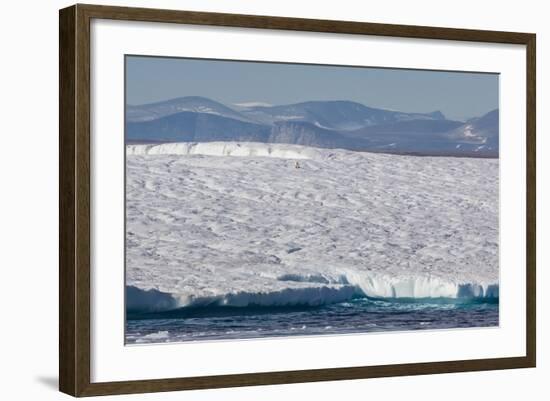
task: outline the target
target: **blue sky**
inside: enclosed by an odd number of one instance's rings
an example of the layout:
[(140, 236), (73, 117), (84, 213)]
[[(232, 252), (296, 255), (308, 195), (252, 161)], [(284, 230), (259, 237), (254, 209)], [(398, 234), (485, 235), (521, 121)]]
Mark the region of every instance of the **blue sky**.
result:
[(262, 102), (276, 105), (294, 103), (310, 100), (351, 100), (373, 107), (410, 112), (428, 112), (440, 110), (450, 119), (462, 120), (481, 115), (498, 107), (498, 75), (494, 74), (416, 70), (385, 69), (377, 68), (229, 61), (177, 58), (126, 56), (127, 104), (145, 104), (182, 96), (204, 96), (228, 105), (247, 102)]

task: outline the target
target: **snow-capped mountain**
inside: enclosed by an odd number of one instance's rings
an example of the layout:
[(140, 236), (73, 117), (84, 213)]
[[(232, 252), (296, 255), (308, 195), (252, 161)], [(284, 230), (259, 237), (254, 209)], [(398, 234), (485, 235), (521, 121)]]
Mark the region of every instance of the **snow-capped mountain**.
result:
[(441, 112), (436, 112), (427, 114), (409, 113), (372, 108), (353, 101), (310, 101), (301, 103), (286, 105), (265, 107), (261, 106), (250, 107), (240, 112), (260, 122), (271, 124), (278, 121), (305, 121), (322, 128), (338, 130), (352, 130), (364, 127), (404, 120), (423, 119), (445, 119)]
[(156, 142), (195, 141), (203, 142), (218, 141), (244, 141), (267, 142), (272, 127), (225, 117), (216, 114), (208, 113), (183, 111), (153, 120), (137, 122), (126, 122), (126, 138), (131, 141)]
[(447, 120), (441, 112), (424, 113), (410, 113), (372, 108), (352, 101), (313, 101), (287, 105), (274, 106), (260, 105), (254, 103), (238, 104), (238, 111), (208, 98), (194, 96), (174, 99), (162, 102), (138, 106), (127, 106), (126, 141), (132, 143), (191, 141), (200, 142), (225, 141), (245, 141), (295, 144), (326, 148), (339, 148), (352, 150), (431, 155), (464, 155), (497, 157), (498, 153), (499, 116), (497, 110), (466, 122)]
[(499, 110), (496, 109), (480, 117), (469, 120), (465, 123), (449, 133), (449, 137), (456, 141), (460, 142), (461, 146), (470, 146), (477, 152), (485, 152), (498, 151), (499, 147)]
[(153, 120), (181, 112), (191, 112), (217, 115), (242, 121), (249, 121), (248, 118), (236, 111), (218, 102), (204, 97), (196, 96), (187, 96), (149, 104), (139, 105), (126, 105), (126, 118), (128, 122), (137, 122)]

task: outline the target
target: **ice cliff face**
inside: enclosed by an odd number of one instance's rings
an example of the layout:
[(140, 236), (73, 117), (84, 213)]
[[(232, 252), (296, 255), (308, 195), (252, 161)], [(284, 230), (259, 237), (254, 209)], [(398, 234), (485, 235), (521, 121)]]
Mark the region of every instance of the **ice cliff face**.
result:
[(127, 305), (130, 310), (163, 310), (196, 305), (315, 305), (344, 301), (356, 296), (391, 298), (498, 298), (498, 160), (482, 159), (385, 155), (277, 144), (217, 142), (127, 146)]
[(177, 155), (188, 156), (192, 155), (215, 156), (267, 157), (290, 159), (323, 159), (324, 153), (319, 149), (293, 145), (281, 145), (257, 143), (215, 142), (203, 143), (190, 142), (186, 143), (169, 143), (158, 145), (128, 145), (126, 149), (127, 155)]

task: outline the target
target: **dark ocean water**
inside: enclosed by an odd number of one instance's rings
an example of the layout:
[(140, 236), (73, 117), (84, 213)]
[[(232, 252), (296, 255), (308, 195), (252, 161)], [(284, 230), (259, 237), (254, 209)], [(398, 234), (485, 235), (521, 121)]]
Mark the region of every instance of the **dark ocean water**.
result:
[(403, 300), (391, 302), (361, 298), (347, 302), (316, 307), (215, 307), (189, 308), (162, 314), (140, 315), (127, 315), (126, 330), (126, 344), (132, 344), (256, 338), (290, 336), (359, 333), (390, 331), (423, 330), (499, 326), (499, 306), (497, 302), (462, 302), (454, 300)]

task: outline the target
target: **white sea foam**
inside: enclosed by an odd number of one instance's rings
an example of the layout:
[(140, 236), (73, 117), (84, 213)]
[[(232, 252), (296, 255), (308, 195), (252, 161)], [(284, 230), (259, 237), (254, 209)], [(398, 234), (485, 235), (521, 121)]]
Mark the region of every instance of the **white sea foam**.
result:
[(239, 306), (253, 305), (274, 306), (343, 302), (357, 296), (384, 298), (498, 298), (498, 160), (386, 155), (304, 147), (295, 145), (217, 142), (127, 146), (127, 305), (129, 309), (156, 311), (188, 306), (218, 305)]

